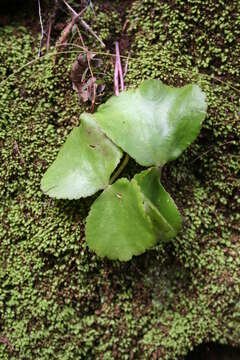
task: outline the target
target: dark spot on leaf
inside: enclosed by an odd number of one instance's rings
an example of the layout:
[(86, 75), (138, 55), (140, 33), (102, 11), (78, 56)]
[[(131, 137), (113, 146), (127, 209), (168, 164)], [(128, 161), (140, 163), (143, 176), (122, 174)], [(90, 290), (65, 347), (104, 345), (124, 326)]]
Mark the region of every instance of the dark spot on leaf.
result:
[(90, 146), (93, 150), (94, 149), (97, 147), (95, 145), (89, 144), (89, 148)]

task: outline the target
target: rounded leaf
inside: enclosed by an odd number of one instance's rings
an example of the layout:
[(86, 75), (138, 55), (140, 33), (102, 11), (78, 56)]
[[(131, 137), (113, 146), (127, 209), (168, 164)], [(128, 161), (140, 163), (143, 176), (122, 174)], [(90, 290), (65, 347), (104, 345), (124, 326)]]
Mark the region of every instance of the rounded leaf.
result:
[(143, 206), (144, 198), (137, 183), (134, 179), (130, 182), (126, 179), (120, 179), (104, 191), (94, 203), (87, 218), (86, 231), (86, 239), (89, 247), (102, 257), (106, 256), (110, 259), (118, 259), (123, 261), (127, 261), (131, 259), (133, 255), (139, 255), (156, 244), (156, 234), (149, 218), (146, 214)]
[(105, 104), (101, 105), (95, 115), (96, 120), (107, 135), (120, 147), (132, 157), (140, 164), (144, 166), (156, 165), (159, 166), (165, 164), (167, 161), (176, 159), (194, 140), (200, 131), (201, 124), (206, 114), (206, 108), (205, 95), (197, 85), (188, 85), (181, 88), (176, 88), (165, 85), (160, 80), (147, 80), (142, 83), (138, 89), (123, 92), (117, 97), (111, 97)]
[(108, 139), (99, 127), (92, 115), (85, 113), (81, 115), (81, 124), (78, 128), (74, 128), (68, 137), (65, 143), (60, 150), (56, 159), (52, 165), (48, 169), (44, 175), (41, 182), (41, 187), (42, 191), (52, 197), (59, 198), (76, 199), (89, 196), (101, 189), (105, 188), (108, 184), (110, 176), (118, 164), (122, 155), (122, 151)]
[(176, 205), (169, 193), (165, 190), (160, 182), (159, 173), (158, 168), (152, 168), (143, 171), (134, 177), (140, 187), (143, 194), (145, 198), (145, 209), (147, 213), (151, 219), (160, 240), (168, 240), (176, 236), (181, 229), (181, 217)]

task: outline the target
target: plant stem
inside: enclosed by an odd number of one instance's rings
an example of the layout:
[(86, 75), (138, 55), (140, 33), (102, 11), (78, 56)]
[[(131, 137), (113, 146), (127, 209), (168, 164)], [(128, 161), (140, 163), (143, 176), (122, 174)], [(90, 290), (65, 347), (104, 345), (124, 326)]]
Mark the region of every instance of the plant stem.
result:
[[(119, 48), (119, 44), (116, 40), (115, 47), (116, 51), (115, 60), (114, 79), (114, 91), (116, 96), (119, 96), (119, 79), (120, 81), (121, 91), (124, 91), (125, 87), (124, 86), (123, 74), (122, 70), (120, 52)], [(125, 156), (122, 162), (119, 167), (116, 171), (111, 178), (109, 183), (112, 184), (118, 177), (126, 166), (129, 160), (129, 155), (125, 153)]]
[(127, 154), (125, 154), (125, 156), (122, 162), (119, 167), (113, 175), (110, 180), (109, 184), (111, 185), (118, 177), (124, 169), (128, 163), (129, 159), (129, 155)]
[(159, 174), (160, 181), (161, 179), (161, 178), (163, 166), (159, 166), (158, 168)]
[(114, 92), (116, 96), (119, 96), (119, 71), (117, 57), (116, 55), (115, 61), (114, 76)]
[(124, 91), (124, 85), (123, 74), (122, 70), (120, 54), (119, 47), (119, 43), (116, 41), (115, 45), (116, 49), (116, 63), (118, 67), (118, 75), (120, 80), (121, 90), (122, 91)]
[(130, 52), (129, 52), (125, 63), (123, 77), (124, 79), (127, 73), (128, 67), (128, 63), (130, 55)]

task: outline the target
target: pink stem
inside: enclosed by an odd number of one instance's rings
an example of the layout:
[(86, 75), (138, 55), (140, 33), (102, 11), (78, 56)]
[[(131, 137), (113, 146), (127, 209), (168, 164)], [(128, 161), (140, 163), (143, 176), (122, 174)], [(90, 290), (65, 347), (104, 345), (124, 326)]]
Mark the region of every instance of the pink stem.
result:
[(114, 85), (115, 95), (118, 96), (119, 94), (119, 79), (120, 81), (121, 91), (124, 91), (125, 87), (124, 84), (122, 68), (121, 63), (119, 47), (119, 43), (117, 42), (115, 43), (116, 53), (115, 63), (114, 78)]
[(118, 70), (120, 82), (121, 87), (121, 91), (124, 91), (124, 85), (123, 74), (122, 70), (120, 54), (119, 48), (119, 44), (120, 43), (116, 42), (116, 60), (118, 64)]
[[(117, 41), (115, 44), (116, 53), (115, 60), (114, 79), (114, 87), (115, 95), (118, 96), (119, 96), (119, 80), (120, 78), (121, 90), (124, 91), (124, 83), (122, 69), (120, 57), (119, 45)], [(122, 162), (116, 171), (113, 175), (110, 180), (110, 184), (111, 184), (115, 181), (126, 166), (129, 160), (129, 155), (126, 153), (124, 158)]]
[(118, 66), (117, 57), (116, 55), (115, 62), (114, 77), (114, 87), (115, 95), (118, 96), (119, 96), (119, 85), (118, 70)]

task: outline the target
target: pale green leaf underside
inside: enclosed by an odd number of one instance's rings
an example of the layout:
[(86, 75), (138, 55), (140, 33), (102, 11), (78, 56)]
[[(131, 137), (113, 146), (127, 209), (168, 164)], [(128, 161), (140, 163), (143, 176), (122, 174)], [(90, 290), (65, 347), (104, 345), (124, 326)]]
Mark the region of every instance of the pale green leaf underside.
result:
[(157, 239), (155, 231), (149, 218), (145, 212), (143, 204), (144, 199), (139, 187), (134, 179), (130, 182), (126, 179), (120, 179), (104, 191), (94, 203), (87, 219), (86, 230), (86, 239), (89, 247), (102, 257), (106, 256), (110, 259), (118, 259), (123, 261), (127, 261), (131, 259), (133, 255), (140, 255), (147, 249), (151, 248), (155, 244)]
[(175, 88), (164, 85), (160, 80), (148, 80), (143, 82), (138, 89), (123, 92), (117, 97), (112, 97), (104, 104), (100, 106), (94, 116), (102, 129), (114, 142), (132, 157), (140, 164), (145, 166), (156, 165), (164, 165), (167, 161), (176, 159), (194, 140), (200, 131), (201, 124), (206, 114), (206, 108), (205, 95), (197, 85), (188, 85), (181, 88)]
[(41, 187), (42, 191), (52, 197), (59, 198), (76, 199), (89, 196), (93, 194), (97, 191), (104, 188), (108, 185), (110, 176), (118, 164), (122, 155), (122, 151), (109, 140), (99, 127), (94, 119), (92, 115), (84, 113), (81, 117), (81, 124), (78, 128), (74, 128), (68, 137), (65, 143), (60, 150), (56, 159), (52, 165), (48, 169), (44, 175), (41, 182)]
[(179, 212), (175, 203), (167, 191), (163, 187), (160, 182), (158, 169), (153, 168), (142, 171), (134, 177), (140, 187), (143, 194), (145, 198), (145, 209), (147, 213), (150, 217), (156, 231), (158, 235), (158, 240), (161, 241), (169, 240), (170, 239), (177, 235), (181, 228), (181, 217)]

